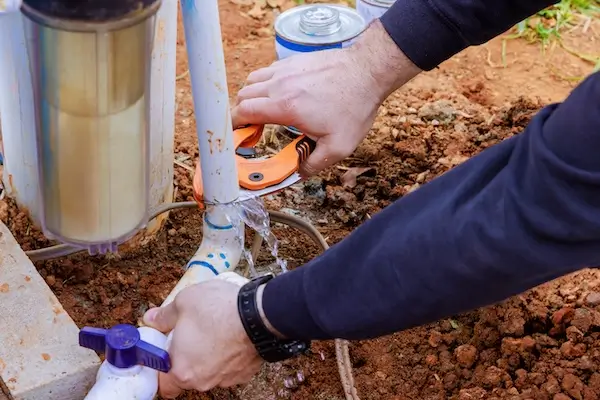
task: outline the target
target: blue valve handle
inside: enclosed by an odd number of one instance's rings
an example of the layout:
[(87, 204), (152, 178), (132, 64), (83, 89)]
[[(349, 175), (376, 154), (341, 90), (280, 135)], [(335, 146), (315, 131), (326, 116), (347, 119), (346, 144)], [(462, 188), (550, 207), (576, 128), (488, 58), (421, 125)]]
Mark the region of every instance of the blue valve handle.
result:
[(171, 363), (169, 355), (165, 350), (141, 340), (140, 334), (138, 330), (135, 326), (128, 324), (121, 324), (108, 329), (89, 327), (82, 328), (79, 333), (79, 345), (105, 354), (106, 360), (112, 365), (118, 368), (129, 368), (138, 365), (145, 366), (163, 372), (168, 372), (171, 367)]

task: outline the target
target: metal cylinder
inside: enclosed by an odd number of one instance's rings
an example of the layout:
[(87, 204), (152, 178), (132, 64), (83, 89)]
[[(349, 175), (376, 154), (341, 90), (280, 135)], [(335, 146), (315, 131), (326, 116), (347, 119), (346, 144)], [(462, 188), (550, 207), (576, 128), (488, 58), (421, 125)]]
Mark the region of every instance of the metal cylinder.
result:
[(42, 226), (46, 235), (64, 242), (85, 247), (92, 253), (115, 251), (118, 244), (129, 238), (147, 223), (149, 130), (148, 125), (151, 50), (154, 36), (154, 16), (160, 5), (160, 1), (98, 0), (67, 0), (59, 1), (25, 0), (22, 7), (26, 20), (26, 32), (32, 72), (38, 136)]

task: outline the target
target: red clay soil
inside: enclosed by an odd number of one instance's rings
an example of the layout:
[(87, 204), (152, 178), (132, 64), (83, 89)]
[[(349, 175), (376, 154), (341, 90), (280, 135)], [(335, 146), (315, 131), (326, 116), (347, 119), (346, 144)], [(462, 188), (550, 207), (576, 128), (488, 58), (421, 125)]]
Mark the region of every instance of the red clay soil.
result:
[[(375, 340), (352, 343), (350, 350), (359, 396), (364, 400), (504, 399), (521, 400), (594, 400), (600, 398), (600, 272), (587, 270), (544, 285), (497, 305)], [(266, 199), (268, 207), (297, 214), (313, 222), (332, 245), (385, 206), (488, 147), (521, 132), (541, 104), (563, 98), (573, 85), (544, 75), (530, 81), (530, 89), (541, 98), (515, 98), (509, 87), (494, 77), (511, 73), (485, 64), (486, 51), (478, 48), (463, 53), (393, 96), (383, 106), (370, 136), (349, 159), (312, 179)], [(78, 325), (108, 326), (119, 323), (135, 323), (149, 307), (161, 303), (183, 273), (183, 267), (201, 242), (202, 215), (196, 210), (173, 211), (164, 228), (149, 243), (119, 255), (91, 257), (84, 254), (40, 263), (36, 266)], [(186, 393), (181, 399), (231, 399), (254, 400), (287, 399), (343, 400), (336, 364), (333, 342), (316, 343), (310, 356), (268, 367), (248, 385), (204, 394)], [(264, 19), (251, 1), (233, 3), (221, 0), (231, 95), (235, 93), (249, 71), (273, 61), (270, 5)], [(189, 77), (178, 80), (176, 157), (191, 166), (197, 154)], [(0, 201), (0, 219), (8, 225), (26, 251), (50, 245), (10, 201)], [(274, 231), (280, 242), (280, 253), (293, 269), (312, 259), (319, 251), (307, 238), (290, 229), (277, 226)], [(176, 166), (177, 200), (191, 200), (191, 176), (188, 170)], [(184, 40), (180, 35), (178, 73), (186, 72)], [(575, 73), (584, 68), (572, 58), (565, 67)], [(517, 43), (534, 59), (536, 47)], [(522, 79), (521, 69), (516, 65), (515, 80)], [(264, 249), (259, 261), (271, 262)], [(300, 371), (303, 378), (286, 388)], [(492, 42), (490, 49), (497, 49), (500, 42)]]

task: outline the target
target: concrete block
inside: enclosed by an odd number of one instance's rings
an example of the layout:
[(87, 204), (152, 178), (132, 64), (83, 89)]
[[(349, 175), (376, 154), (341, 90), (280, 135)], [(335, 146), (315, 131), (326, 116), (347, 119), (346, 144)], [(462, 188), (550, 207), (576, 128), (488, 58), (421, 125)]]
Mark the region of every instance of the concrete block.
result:
[(100, 363), (98, 356), (92, 351), (79, 347), (78, 342), (79, 329), (66, 312), (5, 225), (0, 222), (0, 386), (0, 400), (4, 400), (2, 390), (8, 400), (82, 400), (95, 381), (95, 375)]

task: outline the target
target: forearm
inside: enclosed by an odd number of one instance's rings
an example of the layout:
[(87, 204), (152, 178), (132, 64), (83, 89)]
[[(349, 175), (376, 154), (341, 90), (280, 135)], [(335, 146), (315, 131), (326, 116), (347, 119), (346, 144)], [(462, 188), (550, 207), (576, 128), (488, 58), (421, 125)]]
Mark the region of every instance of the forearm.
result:
[(393, 40), (397, 44), (413, 63), (423, 70), (429, 70), (469, 46), (483, 43), (498, 35), (525, 18), (557, 2), (555, 0), (398, 0), (381, 18), (382, 24)]
[(600, 73), (596, 73), (579, 87), (562, 105), (548, 107), (535, 118), (525, 132), (485, 151), (398, 201), (379, 213), (345, 239), (305, 266), (278, 277), (266, 285), (263, 298), (264, 315), (276, 329), (286, 336), (300, 339), (371, 338), (431, 322), (454, 314), (499, 301), (537, 285), (581, 268), (600, 264), (600, 158), (596, 155), (600, 144), (600, 105), (593, 100), (600, 97)]

